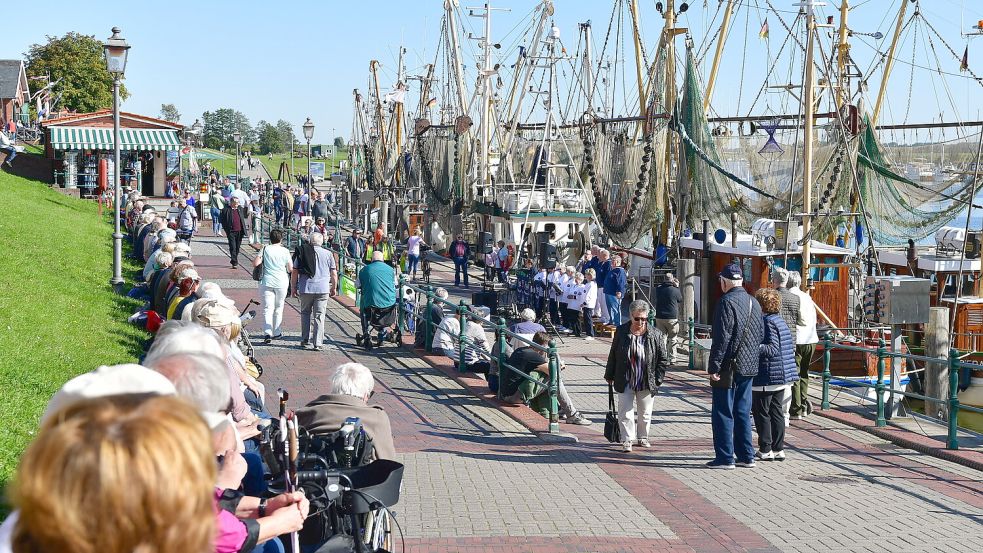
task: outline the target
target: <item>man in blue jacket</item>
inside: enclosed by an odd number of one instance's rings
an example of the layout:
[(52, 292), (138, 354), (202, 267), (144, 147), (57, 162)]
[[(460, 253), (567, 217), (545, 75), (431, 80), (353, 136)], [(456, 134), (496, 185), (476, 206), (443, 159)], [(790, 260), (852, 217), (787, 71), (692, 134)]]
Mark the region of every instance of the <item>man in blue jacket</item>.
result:
[(748, 468), (755, 467), (750, 414), (752, 399), (752, 381), (758, 370), (759, 352), (763, 337), (763, 318), (760, 304), (743, 289), (743, 273), (737, 264), (728, 264), (718, 276), (723, 293), (715, 309), (712, 328), (712, 341), (707, 370), (710, 375), (712, 390), (711, 420), (715, 454), (715, 459), (707, 463), (708, 468), (734, 469), (736, 464)]
[(603, 284), (603, 290), (610, 319), (610, 324), (617, 326), (622, 323), (621, 312), (621, 305), (624, 294), (626, 290), (627, 278), (627, 273), (621, 266), (621, 257), (617, 255), (611, 259), (611, 268), (608, 272)]

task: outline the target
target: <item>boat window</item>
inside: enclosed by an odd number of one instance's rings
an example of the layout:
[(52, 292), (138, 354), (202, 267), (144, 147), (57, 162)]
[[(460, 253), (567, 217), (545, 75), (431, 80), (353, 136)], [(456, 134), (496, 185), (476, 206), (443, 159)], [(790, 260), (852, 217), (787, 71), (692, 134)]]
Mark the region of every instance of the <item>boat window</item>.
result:
[(544, 224), (544, 231), (549, 232), (550, 240), (556, 240), (556, 228), (555, 224), (551, 223)]

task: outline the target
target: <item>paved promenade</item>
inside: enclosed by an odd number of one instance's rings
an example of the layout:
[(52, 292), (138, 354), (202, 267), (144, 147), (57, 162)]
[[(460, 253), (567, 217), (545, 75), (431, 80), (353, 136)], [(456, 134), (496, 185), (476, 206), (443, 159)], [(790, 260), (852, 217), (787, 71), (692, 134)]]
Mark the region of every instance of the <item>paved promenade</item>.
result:
[[(718, 472), (702, 465), (712, 456), (708, 389), (703, 379), (681, 370), (671, 372), (656, 401), (652, 434), (653, 447), (624, 454), (601, 436), (606, 399), (600, 350), (566, 357), (565, 381), (580, 409), (596, 423), (590, 427), (561, 426), (580, 440), (575, 443), (542, 440), (533, 430), (545, 429), (545, 422), (526, 408), (497, 408), (476, 378), (455, 376), (438, 357), (422, 358), (422, 351), (390, 346), (368, 354), (353, 346), (358, 319), (344, 303), (329, 301), (326, 349), (319, 353), (299, 349), (299, 317), (295, 300), (287, 300), (284, 339), (256, 349), (266, 372), (262, 379), (271, 393), (281, 386), (291, 391), (291, 406), (296, 408), (323, 392), (329, 368), (353, 359), (372, 368), (378, 383), (373, 402), (383, 405), (392, 420), (398, 454), (406, 469), (401, 500), (395, 510), (406, 536), (408, 552), (564, 552), (919, 551), (978, 551), (983, 540), (983, 473), (910, 450), (824, 417), (794, 422), (787, 434), (789, 461), (758, 464), (757, 468)], [(201, 237), (193, 245), (195, 263), (204, 279), (216, 281), (241, 305), (259, 297), (246, 265), (230, 269), (224, 239)], [(248, 327), (258, 336), (261, 323), (254, 321)]]

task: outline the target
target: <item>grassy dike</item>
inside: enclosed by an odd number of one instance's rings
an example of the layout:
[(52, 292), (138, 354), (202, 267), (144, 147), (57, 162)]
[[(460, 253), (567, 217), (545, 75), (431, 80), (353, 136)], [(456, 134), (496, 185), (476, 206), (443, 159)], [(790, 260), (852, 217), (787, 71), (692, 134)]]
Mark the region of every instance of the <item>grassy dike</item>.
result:
[[(65, 197), (44, 184), (17, 177), (0, 170), (0, 428), (0, 489), (4, 488), (16, 468), (22, 452), (36, 433), (40, 416), (52, 394), (67, 380), (103, 364), (133, 362), (139, 354), (145, 333), (125, 321), (138, 306), (134, 300), (114, 295), (109, 285), (112, 267), (112, 229), (109, 213), (100, 219), (95, 202)], [(129, 281), (135, 265), (124, 265), (124, 277)], [(0, 500), (0, 519), (4, 516), (4, 506)]]

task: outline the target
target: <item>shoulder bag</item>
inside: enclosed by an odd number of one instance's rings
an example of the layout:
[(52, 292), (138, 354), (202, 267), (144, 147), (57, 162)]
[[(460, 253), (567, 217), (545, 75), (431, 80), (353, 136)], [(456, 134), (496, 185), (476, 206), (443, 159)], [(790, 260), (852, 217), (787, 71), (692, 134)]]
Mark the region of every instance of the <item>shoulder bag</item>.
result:
[(736, 348), (726, 368), (722, 367), (719, 373), (719, 380), (710, 380), (711, 387), (727, 389), (733, 387), (733, 381), (738, 355), (741, 351), (747, 336), (750, 319), (753, 313), (753, 298), (749, 303), (749, 312), (743, 324), (743, 332)]
[(262, 279), (265, 262), (265, 246), (261, 252), (262, 260), (260, 264), (254, 267), (252, 273), (252, 277), (254, 281), (259, 281)]
[(613, 385), (609, 383), (608, 387), (609, 405), (609, 409), (606, 415), (604, 429), (604, 436), (609, 442), (616, 443), (621, 443), (621, 435), (620, 426), (618, 420), (618, 413), (615, 407), (614, 398)]

